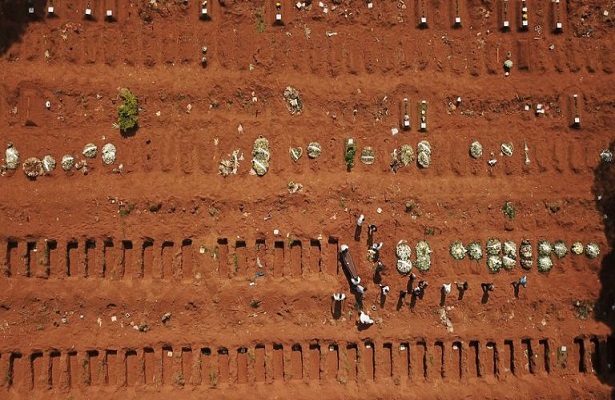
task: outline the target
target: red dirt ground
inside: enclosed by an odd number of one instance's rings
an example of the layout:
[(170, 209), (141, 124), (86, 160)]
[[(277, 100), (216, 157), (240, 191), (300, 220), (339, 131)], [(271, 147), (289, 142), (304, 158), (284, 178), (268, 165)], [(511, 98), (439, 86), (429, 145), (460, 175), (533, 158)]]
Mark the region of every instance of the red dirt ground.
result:
[[(274, 3), (226, 0), (226, 6), (210, 0), (211, 21), (200, 21), (197, 1), (158, 1), (155, 7), (138, 0), (55, 0), (56, 17), (46, 16), (44, 0), (34, 2), (39, 18), (28, 19), (26, 1), (0, 0), (0, 143), (12, 142), (24, 159), (52, 153), (59, 165), (51, 174), (30, 181), (19, 168), (1, 176), (0, 237), (5, 247), (0, 285), (0, 399), (200, 398), (335, 399), (468, 398), (611, 399), (615, 364), (613, 317), (610, 283), (602, 279), (612, 244), (606, 233), (600, 201), (594, 174), (602, 149), (613, 148), (615, 116), (615, 2), (562, 0), (559, 15), (552, 2), (528, 0), (530, 31), (519, 31), (521, 1), (509, 0), (510, 32), (502, 32), (503, 1), (460, 1), (461, 28), (453, 28), (455, 0), (375, 1), (372, 10), (362, 1), (329, 2), (326, 15), (315, 1), (311, 9), (298, 11), (290, 0), (283, 1), (284, 26), (274, 26)], [(534, 267), (490, 274), (485, 262), (455, 261), (447, 252), (452, 241), (484, 243), (489, 238), (533, 241)], [(417, 275), (431, 284), (422, 300), (396, 307), (399, 291), (406, 288), (407, 278), (395, 272), (395, 244), (403, 238), (413, 246), (424, 238), (433, 249), (431, 270)], [(544, 275), (536, 270), (536, 246), (540, 239), (599, 244), (601, 252), (597, 259), (569, 254)], [(377, 323), (366, 329), (357, 329), (358, 309), (337, 259), (339, 245), (347, 243), (368, 290), (363, 307)], [(355, 242), (355, 220), (361, 213), (378, 226), (375, 241), (383, 241), (384, 282), (393, 288), (384, 305), (380, 305), (373, 264), (367, 260), (366, 232)], [(87, 143), (117, 145), (117, 163), (105, 167), (99, 158), (88, 162), (89, 173), (63, 172), (58, 163), (64, 153), (77, 155)], [(389, 165), (392, 149), (426, 139), (432, 144), (432, 165), (425, 170), (412, 163), (393, 173)], [(139, 130), (127, 138), (114, 129), (121, 87), (128, 87), (140, 100)], [(376, 162), (346, 171), (343, 150), (347, 136), (375, 150)], [(252, 144), (260, 134), (271, 142), (270, 172), (260, 178), (249, 173)], [(288, 150), (316, 140), (323, 146), (321, 158), (291, 161)], [(236, 176), (220, 177), (217, 166), (236, 148), (245, 155)], [(467, 279), (471, 288), (460, 301), (453, 292), (441, 308), (439, 285)], [(291, 116), (282, 95), (288, 85), (298, 89), (305, 109)], [(400, 125), (402, 98), (409, 98), (413, 129), (392, 136), (391, 129)], [(418, 132), (417, 103), (428, 100), (428, 132)], [(332, 312), (331, 294), (342, 291), (349, 295), (339, 316)], [(526, 273), (529, 286), (516, 298), (510, 283)], [(476, 161), (467, 152), (473, 140), (481, 141), (485, 155)], [(486, 304), (481, 302), (481, 281), (497, 285)], [(573, 94), (579, 95), (580, 130), (570, 127), (574, 118)], [(515, 219), (507, 219), (500, 208), (508, 200), (517, 208)], [(525, 104), (547, 104), (545, 116), (524, 110)], [(515, 64), (508, 78), (501, 67), (508, 51)], [(512, 158), (499, 154), (503, 142), (515, 144)], [(290, 194), (286, 186), (290, 180), (303, 184), (302, 192)], [(448, 332), (438, 313), (444, 308), (454, 328)], [(207, 45), (208, 66), (200, 67), (201, 47)], [(94, 19), (83, 19), (86, 2), (92, 6)], [(105, 9), (114, 9), (115, 22), (103, 20)], [(429, 20), (425, 30), (416, 26), (422, 14)], [(563, 33), (553, 33), (557, 17), (563, 23)], [(455, 110), (448, 105), (459, 95), (464, 99)], [(525, 164), (524, 143), (528, 145), (530, 164)], [(414, 200), (414, 211), (406, 212), (406, 202)], [(492, 169), (486, 162), (492, 157), (499, 161)]]

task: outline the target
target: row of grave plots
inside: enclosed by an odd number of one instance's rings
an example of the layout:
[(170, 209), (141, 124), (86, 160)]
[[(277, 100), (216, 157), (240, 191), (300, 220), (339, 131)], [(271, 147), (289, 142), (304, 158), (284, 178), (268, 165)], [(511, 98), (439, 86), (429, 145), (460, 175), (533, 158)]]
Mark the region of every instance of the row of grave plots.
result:
[[(404, 137), (394, 139), (400, 145), (382, 144), (382, 138), (360, 138), (355, 140), (358, 150), (351, 173), (383, 173), (432, 177), (456, 176), (461, 177), (488, 176), (508, 176), (512, 179), (530, 174), (535, 176), (568, 174), (574, 176), (593, 175), (594, 170), (601, 162), (601, 155), (609, 145), (604, 137), (578, 138), (567, 140), (549, 140), (545, 138), (510, 141), (514, 148), (511, 157), (501, 154), (502, 139), (486, 138), (479, 141), (483, 149), (482, 157), (475, 159), (470, 156), (470, 142), (451, 141), (447, 136), (435, 132), (426, 138), (431, 147), (429, 164), (419, 163), (417, 140)], [(46, 176), (40, 176), (36, 180), (43, 182), (50, 177), (65, 179), (91, 179), (102, 174), (116, 174), (119, 178), (122, 174), (160, 172), (199, 176), (204, 174), (216, 177), (219, 173), (220, 161), (228, 158), (226, 151), (230, 154), (235, 150), (230, 142), (221, 143), (217, 151), (219, 159), (211, 159), (212, 146), (199, 139), (199, 134), (187, 132), (180, 140), (161, 142), (158, 148), (132, 148), (126, 146), (120, 150), (121, 159), (113, 166), (100, 166), (96, 163), (87, 163), (87, 175), (74, 168), (67, 172), (58, 167)], [(314, 161), (305, 156), (295, 162), (290, 158), (288, 148), (272, 146), (268, 175), (302, 174), (310, 172), (321, 174), (339, 174), (348, 171), (342, 153), (344, 137), (331, 137), (319, 158)], [(236, 173), (237, 177), (252, 179), (249, 149), (242, 147), (238, 149), (245, 159), (240, 161)], [(28, 179), (20, 163), (17, 170), (3, 172), (6, 178)], [(408, 145), (414, 153), (413, 160), (404, 165), (401, 160)], [(369, 165), (361, 162), (363, 150), (370, 154)], [(396, 151), (396, 162), (393, 163), (392, 151)], [(232, 181), (236, 177), (231, 175), (226, 178)]]
[[(523, 32), (537, 29), (554, 34), (560, 34), (568, 30), (567, 22), (569, 13), (567, 2), (558, 0), (544, 4), (537, 0), (497, 0), (493, 11), (473, 6), (462, 0), (447, 0), (436, 6), (425, 0), (406, 1), (401, 9), (397, 3), (370, 0), (353, 9), (322, 2), (315, 3), (290, 0), (277, 1), (268, 0), (261, 6), (254, 6), (255, 10), (259, 13), (261, 24), (278, 26), (299, 23), (306, 17), (327, 16), (331, 18), (347, 19), (357, 13), (364, 14), (377, 25), (380, 20), (388, 20), (413, 25), (421, 29), (442, 29), (453, 28), (459, 29), (476, 25), (491, 24), (490, 29), (505, 32), (512, 30)], [(10, 16), (14, 18), (82, 18), (89, 21), (124, 22), (130, 20), (134, 12), (129, 3), (119, 0), (23, 0), (13, 5), (9, 10)], [(187, 0), (171, 5), (154, 5), (151, 10), (163, 10), (167, 17), (172, 16), (180, 19), (199, 18), (205, 21), (225, 20), (227, 12), (232, 14), (235, 8), (231, 2), (211, 0)]]
[[(483, 176), (519, 176), (553, 174), (593, 175), (594, 169), (601, 163), (601, 154), (609, 144), (600, 136), (572, 138), (568, 140), (550, 140), (546, 137), (529, 137), (525, 140), (509, 141), (515, 147), (511, 156), (506, 156), (501, 153), (502, 140), (487, 137), (479, 141), (483, 148), (483, 155), (476, 160), (470, 156), (470, 141), (459, 144), (459, 140), (451, 141), (449, 135), (443, 135), (436, 130), (426, 138), (431, 147), (431, 156), (428, 168), (423, 168), (418, 162), (416, 141), (403, 137), (397, 138), (400, 148), (390, 144), (382, 145), (379, 138), (360, 138), (355, 140), (358, 150), (352, 172), (367, 173), (392, 173), (434, 177), (455, 175), (460, 177)], [(199, 140), (199, 133), (187, 132), (179, 141), (168, 140), (155, 149), (125, 148), (121, 151), (122, 172), (127, 174), (158, 172), (194, 175), (206, 174), (219, 175), (220, 159), (226, 159), (225, 148), (232, 154), (234, 145), (229, 142), (221, 143), (219, 148), (212, 150), (212, 145)], [(321, 174), (324, 168), (341, 173), (348, 169), (341, 156), (344, 137), (331, 137), (317, 160), (311, 160), (304, 156), (296, 162), (292, 161), (287, 148), (273, 147), (268, 175), (315, 172)], [(64, 179), (91, 179), (89, 175), (113, 174), (119, 170), (99, 166), (95, 164), (88, 164), (88, 175), (73, 169), (67, 172), (57, 168), (48, 175)], [(239, 162), (237, 176), (250, 178), (251, 163), (248, 149), (239, 148), (245, 159)], [(405, 165), (400, 162), (401, 146), (410, 145), (414, 152), (414, 160)], [(21, 163), (17, 170), (6, 172), (4, 176), (28, 179), (21, 169)], [(360, 161), (363, 149), (367, 149), (373, 156), (369, 165)], [(392, 153), (396, 149), (398, 166), (392, 167)], [(215, 150), (219, 155), (219, 159), (213, 159), (210, 154)], [(49, 177), (43, 176), (36, 179), (44, 182)], [(227, 179), (232, 180), (236, 178), (231, 175)], [(489, 166), (495, 160), (497, 164)]]
[(175, 345), (145, 346), (140, 348), (64, 349), (0, 351), (0, 389), (21, 391), (97, 387), (133, 387), (190, 386), (219, 387), (245, 384), (302, 381), (336, 381), (346, 383), (373, 381), (387, 383), (410, 384), (431, 383), (440, 380), (452, 382), (480, 378), (508, 379), (532, 375), (545, 376), (552, 374), (557, 376), (593, 373), (608, 376), (615, 374), (615, 339), (611, 336), (577, 336), (569, 341), (556, 342), (547, 338), (533, 338), (485, 340), (474, 339), (466, 341), (461, 339), (433, 340), (422, 338), (379, 342), (371, 340), (357, 341), (316, 340), (306, 343), (260, 343), (235, 347), (221, 346)]
[[(200, 24), (184, 24), (175, 30), (160, 32), (155, 29), (141, 29), (142, 22), (134, 9), (133, 17), (139, 25), (127, 24), (92, 25), (87, 21), (76, 22), (71, 19), (59, 18), (43, 25), (35, 21), (21, 39), (13, 43), (5, 56), (12, 61), (43, 61), (48, 65), (66, 63), (87, 66), (93, 64), (155, 66), (168, 66), (190, 65), (199, 69), (203, 67), (201, 49), (207, 45), (207, 68), (217, 68), (246, 71), (259, 68), (277, 72), (283, 69), (302, 75), (307, 74), (335, 77), (347, 74), (401, 74), (420, 71), (431, 71), (471, 77), (489, 75), (504, 74), (503, 64), (509, 51), (514, 64), (512, 73), (612, 73), (615, 65), (612, 41), (574, 37), (571, 33), (549, 37), (534, 31), (525, 33), (501, 34), (485, 33), (477, 38), (473, 31), (450, 31), (438, 39), (433, 39), (433, 32), (414, 32), (414, 38), (403, 25), (386, 29), (397, 34), (394, 40), (373, 41), (373, 32), (364, 27), (338, 26), (336, 37), (327, 37), (328, 28), (321, 26), (312, 27), (311, 40), (298, 42), (296, 36), (304, 33), (295, 31), (291, 37), (282, 31), (256, 35), (252, 17), (246, 25), (233, 26)], [(238, 34), (228, 35), (218, 33), (226, 29), (237, 30)], [(254, 56), (254, 47), (259, 47), (258, 55)], [(268, 42), (275, 38), (275, 46)], [(371, 46), (363, 46), (368, 39)], [(490, 31), (497, 31), (495, 24)]]
[[(135, 241), (106, 238), (71, 239), (62, 241), (49, 239), (35, 240), (8, 239), (5, 244), (2, 279), (38, 278), (63, 279), (69, 278), (110, 279), (158, 279), (188, 281), (201, 277), (233, 278), (237, 276), (255, 278), (261, 276), (280, 277), (284, 276), (297, 277), (322, 273), (337, 275), (343, 274), (339, 261), (339, 239), (334, 236), (324, 239), (258, 239), (250, 240), (242, 239), (229, 243), (228, 238), (219, 238), (215, 244), (203, 245), (192, 239), (158, 240), (147, 238)], [(460, 273), (458, 265), (467, 266), (466, 272), (488, 273), (486, 255), (479, 262), (470, 260), (454, 261), (448, 253), (448, 244), (438, 242), (431, 247), (436, 251), (431, 255), (433, 268), (440, 275), (450, 269)], [(564, 273), (568, 270), (583, 271), (591, 264), (600, 262), (600, 258), (592, 260), (583, 255), (575, 255), (570, 253), (561, 259), (551, 256), (554, 263), (552, 273)], [(352, 242), (351, 247), (355, 259), (363, 265), (368, 250), (361, 254), (363, 246)], [(538, 260), (537, 240), (533, 240), (533, 260)], [(391, 263), (394, 259), (394, 248), (383, 257)], [(512, 272), (525, 271), (517, 263)], [(537, 271), (535, 261), (531, 271)]]
[(323, 241), (316, 239), (302, 241), (297, 239), (268, 241), (261, 239), (254, 240), (249, 247), (246, 240), (237, 240), (230, 246), (227, 238), (221, 238), (212, 246), (198, 245), (191, 239), (169, 240), (156, 241), (148, 238), (138, 241), (106, 239), (93, 239), (60, 241), (48, 239), (38, 241), (9, 239), (4, 266), (4, 277), (83, 278), (126, 279), (192, 279), (198, 274), (218, 274), (222, 277), (244, 276), (249, 275), (254, 277), (258, 272), (271, 276), (301, 276), (308, 273), (327, 272), (337, 274), (338, 242), (334, 237)]

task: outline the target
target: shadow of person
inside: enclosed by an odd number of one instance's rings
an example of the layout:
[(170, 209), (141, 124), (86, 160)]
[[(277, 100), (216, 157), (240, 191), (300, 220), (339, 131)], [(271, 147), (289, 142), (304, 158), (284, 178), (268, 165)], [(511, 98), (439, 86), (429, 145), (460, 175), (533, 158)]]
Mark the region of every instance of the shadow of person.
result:
[(379, 303), (380, 308), (383, 308), (386, 302), (386, 298), (388, 297), (381, 292), (380, 296), (380, 300)]
[(338, 319), (341, 317), (342, 313), (342, 302), (333, 300), (332, 309), (332, 317), (337, 320)]
[(376, 284), (380, 284), (382, 281), (382, 277), (380, 272), (377, 268), (374, 273), (373, 280), (374, 283)]
[(444, 305), (446, 301), (446, 292), (444, 288), (442, 286), (440, 293), (440, 302), (439, 304), (441, 307), (444, 306)]
[(458, 289), (459, 293), (458, 296), (458, 300), (462, 300), (464, 296), (465, 292), (465, 289), (460, 288)]
[[(615, 163), (604, 160), (594, 170), (594, 181), (592, 189), (597, 210), (603, 215), (602, 221), (604, 233), (610, 251), (602, 256), (599, 273), (599, 277), (601, 286), (594, 314), (595, 319), (607, 325), (612, 336), (615, 329), (615, 216)], [(612, 373), (612, 369), (605, 366), (599, 369), (597, 375), (601, 382), (610, 385), (612, 390), (615, 385), (615, 374)], [(611, 141), (608, 146), (608, 150), (615, 153), (615, 141)], [(615, 398), (615, 391), (611, 390), (611, 398)], [(599, 360), (594, 365), (600, 365)], [(610, 361), (611, 367), (614, 362)]]
[(404, 303), (404, 298), (401, 294), (398, 299), (398, 301), (396, 307), (396, 311), (399, 311), (402, 307)]
[(488, 291), (484, 291), (483, 294), (481, 301), (482, 304), (486, 304), (488, 302), (489, 298), (489, 293)]
[(519, 296), (520, 286), (518, 282), (512, 282), (514, 293), (515, 298), (517, 298), (518, 300)]
[(374, 324), (363, 324), (359, 322), (357, 322), (357, 327), (359, 331), (363, 331), (368, 329)]
[(413, 309), (415, 308), (416, 304), (416, 302), (417, 296), (413, 295), (411, 297), (410, 308)]
[(355, 241), (360, 241), (360, 239), (362, 231), (362, 226), (356, 225), (355, 229), (354, 238)]
[(353, 292), (355, 299), (356, 304), (360, 310), (363, 309), (363, 296), (362, 294), (355, 291), (356, 292)]
[(372, 248), (372, 247), (374, 243), (374, 237), (373, 232), (368, 231), (367, 242), (367, 244), (368, 248)]
[(413, 283), (412, 279), (408, 279), (407, 284), (407, 290), (406, 290), (408, 294), (411, 294), (413, 290)]

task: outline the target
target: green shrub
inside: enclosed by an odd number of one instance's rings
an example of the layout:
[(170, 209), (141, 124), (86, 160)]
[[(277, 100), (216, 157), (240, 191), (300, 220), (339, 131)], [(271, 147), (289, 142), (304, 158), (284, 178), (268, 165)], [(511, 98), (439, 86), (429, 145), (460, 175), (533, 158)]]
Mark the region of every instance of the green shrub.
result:
[(512, 220), (515, 218), (516, 213), (516, 209), (512, 203), (513, 202), (507, 201), (506, 201), (502, 208), (502, 212), (506, 215), (505, 216)]
[(121, 104), (118, 110), (118, 124), (121, 131), (125, 132), (136, 128), (138, 120), (138, 99), (129, 89), (124, 88), (120, 90), (119, 96), (123, 99), (123, 104)]
[(345, 160), (348, 171), (349, 170), (354, 167), (354, 160), (356, 152), (356, 146), (354, 143), (347, 145), (347, 146), (345, 154)]

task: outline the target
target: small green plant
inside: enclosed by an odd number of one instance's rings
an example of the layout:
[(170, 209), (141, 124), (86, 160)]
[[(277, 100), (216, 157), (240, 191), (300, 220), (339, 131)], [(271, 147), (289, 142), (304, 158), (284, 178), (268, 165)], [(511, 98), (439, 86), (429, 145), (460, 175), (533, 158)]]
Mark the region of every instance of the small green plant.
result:
[(552, 203), (547, 203), (547, 207), (552, 214), (553, 214), (557, 213), (560, 209), (561, 208), (559, 203), (557, 202), (550, 202)]
[(217, 373), (214, 368), (215, 367), (210, 367), (209, 375), (210, 381), (210, 385), (214, 387), (216, 387), (218, 382), (218, 378)]
[(512, 203), (511, 201), (506, 201), (503, 206), (502, 209), (503, 214), (511, 220), (515, 218), (516, 213), (516, 209)]
[(576, 309), (576, 317), (581, 320), (587, 320), (594, 309), (594, 304), (593, 304), (589, 301), (575, 301), (574, 305)]
[(431, 236), (435, 235), (435, 230), (432, 228), (426, 228), (424, 231), (424, 235), (426, 235), (427, 237), (427, 235)]
[(254, 299), (252, 301), (251, 299), (250, 306), (254, 309), (260, 308), (261, 302), (262, 301)]
[(236, 273), (239, 269), (239, 258), (237, 253), (234, 253), (233, 256), (233, 262), (234, 270)]
[(345, 155), (345, 159), (346, 165), (348, 170), (351, 170), (354, 166), (354, 161), (356, 153), (356, 145), (353, 143), (349, 144), (347, 144)]
[(256, 29), (259, 33), (264, 33), (266, 29), (266, 24), (264, 20), (262, 7), (261, 9), (255, 13), (255, 15), (257, 20)]
[(148, 204), (148, 210), (153, 213), (159, 212), (162, 207), (162, 202), (158, 201), (160, 202), (153, 202)]
[(138, 100), (136, 96), (129, 90), (125, 88), (121, 88), (119, 95), (123, 101), (118, 110), (118, 123), (119, 127), (122, 132), (126, 132), (134, 129), (137, 127), (139, 107), (138, 109)]
[(411, 213), (415, 210), (416, 206), (416, 204), (414, 200), (410, 200), (405, 203), (405, 212), (407, 213)]
[(560, 368), (565, 369), (567, 366), (567, 352), (562, 350), (562, 347), (558, 347), (557, 353), (558, 365)]
[(211, 217), (216, 217), (218, 215), (219, 211), (216, 207), (212, 206), (210, 206), (208, 212)]
[(119, 208), (118, 212), (121, 217), (125, 217), (129, 215), (136, 207), (137, 206), (133, 203), (129, 203), (129, 204), (124, 205)]
[(89, 369), (89, 360), (88, 358), (84, 358), (82, 362), (83, 376), (83, 382), (85, 386), (89, 386), (91, 383), (91, 379)]
[(13, 374), (12, 368), (8, 368), (6, 372), (5, 379), (5, 383), (10, 386), (13, 382), (13, 377), (12, 372)]
[(178, 372), (174, 374), (174, 382), (176, 386), (180, 387), (184, 387), (185, 385), (185, 380), (183, 374), (180, 372)]

